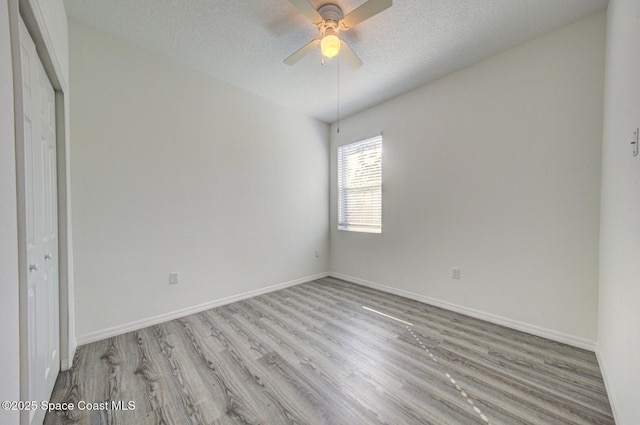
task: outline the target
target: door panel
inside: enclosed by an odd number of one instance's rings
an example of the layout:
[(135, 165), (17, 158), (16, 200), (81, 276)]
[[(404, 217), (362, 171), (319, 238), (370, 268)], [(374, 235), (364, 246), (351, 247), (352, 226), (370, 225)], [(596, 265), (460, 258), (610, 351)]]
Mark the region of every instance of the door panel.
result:
[(42, 164), (43, 178), (43, 191), (42, 195), (43, 203), (43, 225), (42, 242), (44, 247), (43, 260), (44, 285), (46, 296), (42, 296), (46, 303), (42, 311), (47, 328), (47, 335), (44, 367), (45, 393), (50, 394), (59, 370), (59, 321), (58, 308), (59, 304), (58, 295), (58, 248), (57, 225), (57, 188), (56, 159), (54, 91), (40, 62), (41, 115)]
[[(27, 332), (28, 350), (26, 362), (28, 370), (28, 400), (49, 400), (59, 369), (59, 329), (57, 197), (54, 91), (38, 56), (34, 45), (22, 21), (20, 31), (22, 58), (25, 173), (26, 252), (28, 268), (27, 275)], [(44, 411), (36, 410), (29, 413), (29, 424), (41, 423), (44, 417)]]

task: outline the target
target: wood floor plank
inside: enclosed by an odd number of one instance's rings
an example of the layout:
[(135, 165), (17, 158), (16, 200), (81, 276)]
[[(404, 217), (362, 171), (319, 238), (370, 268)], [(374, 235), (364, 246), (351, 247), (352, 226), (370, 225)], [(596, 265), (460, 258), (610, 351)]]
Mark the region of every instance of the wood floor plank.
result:
[[(272, 381), (265, 378), (265, 374), (258, 365), (261, 357), (271, 352), (267, 350), (261, 351), (260, 357), (255, 357), (246, 347), (241, 345), (233, 336), (229, 334), (229, 329), (224, 326), (223, 321), (209, 316), (210, 311), (197, 315), (201, 326), (192, 328), (196, 331), (194, 337), (201, 341), (206, 342), (212, 339), (217, 340), (216, 344), (202, 344), (202, 350), (206, 353), (199, 353), (204, 358), (215, 359), (221, 376), (216, 378), (218, 384), (223, 380), (234, 384), (239, 383), (236, 397), (240, 400), (248, 400), (252, 407), (253, 414), (257, 417), (267, 416), (280, 423), (290, 424), (303, 423), (302, 417), (291, 403), (282, 401), (281, 395), (274, 386)], [(209, 350), (209, 347), (217, 345), (224, 348), (214, 353)], [(207, 369), (213, 368), (213, 360), (208, 360), (200, 365), (207, 365)], [(187, 329), (186, 319), (181, 324)], [(228, 407), (220, 417), (227, 415)], [(209, 371), (205, 369), (204, 376), (209, 375)], [(261, 343), (253, 341), (261, 347)], [(257, 419), (257, 423), (262, 423)]]
[(301, 425), (346, 424), (432, 424), (436, 425), (469, 424), (585, 425), (590, 424), (615, 424), (595, 354), (587, 351), (334, 278), (323, 278), (77, 348), (72, 368), (59, 374), (51, 402), (134, 402), (135, 409), (64, 410), (47, 413), (44, 425), (75, 424), (84, 425), (297, 424)]
[(232, 367), (233, 363), (224, 354), (226, 350), (211, 350), (207, 344), (209, 340), (198, 334), (199, 326), (193, 325), (199, 322), (183, 319), (176, 320), (183, 330), (182, 336), (185, 343), (192, 351), (192, 356), (198, 359), (199, 373), (202, 378), (208, 380), (210, 388), (216, 388), (211, 406), (218, 411), (216, 416), (218, 421), (235, 421), (239, 423), (254, 424), (260, 423), (258, 409), (251, 397), (247, 396), (244, 381), (236, 379), (235, 371)]
[[(358, 409), (360, 414), (369, 418), (370, 423), (381, 423), (378, 414), (365, 405), (357, 398), (347, 393), (343, 393), (336, 398), (337, 390), (342, 386), (340, 382), (342, 376), (335, 372), (334, 361), (344, 364), (326, 345), (314, 338), (309, 336), (304, 327), (300, 328), (296, 318), (289, 315), (278, 315), (270, 314), (266, 310), (260, 310), (263, 316), (261, 321), (272, 328), (268, 331), (282, 341), (287, 338), (292, 341), (280, 345), (284, 350), (278, 350), (277, 355), (287, 363), (278, 362), (269, 363), (280, 371), (283, 366), (294, 365), (299, 374), (314, 382), (316, 386), (321, 386), (328, 402), (332, 409), (339, 410), (347, 404)], [(340, 416), (345, 417), (351, 415), (350, 409), (344, 409)], [(287, 356), (287, 360), (282, 356)]]
[(185, 409), (184, 401), (176, 391), (173, 385), (172, 372), (165, 364), (164, 357), (160, 350), (150, 329), (146, 328), (135, 333), (138, 350), (138, 364), (134, 374), (145, 386), (146, 397), (150, 400), (151, 410), (155, 417), (155, 422), (159, 424), (170, 424), (174, 423), (189, 424), (191, 413), (189, 409)]
[[(490, 351), (488, 347), (503, 341), (512, 341), (514, 333), (517, 339), (527, 338), (528, 335), (485, 322), (481, 322), (449, 312), (443, 314), (454, 316), (456, 323), (441, 331), (442, 335), (459, 336), (460, 340), (465, 341), (471, 345), (482, 345), (479, 354)], [(594, 391), (599, 393), (607, 412), (609, 407), (601, 377), (599, 375), (599, 371), (595, 369), (596, 375), (591, 376), (592, 381), (580, 380), (581, 376), (578, 372), (566, 376), (561, 369), (549, 370), (544, 367), (544, 356), (540, 355), (536, 362), (532, 363), (526, 372), (534, 372), (527, 375), (530, 382), (543, 382), (550, 389), (557, 390), (557, 387), (565, 387), (572, 391), (574, 396), (580, 397), (580, 393)], [(484, 335), (477, 331), (475, 333), (468, 329), (460, 330), (458, 324), (464, 320), (476, 323), (476, 328), (494, 328), (507, 334), (497, 339), (491, 334)], [(532, 352), (531, 346), (522, 343), (518, 348), (520, 353)], [(562, 348), (562, 352), (566, 352), (567, 347), (562, 344), (552, 343), (556, 348)], [(576, 364), (571, 357), (563, 356), (565, 362)], [(579, 358), (584, 355), (584, 350), (576, 349)], [(543, 339), (537, 337), (531, 337), (534, 341), (538, 342)], [(582, 362), (582, 365), (592, 365), (592, 361)], [(511, 359), (516, 368), (519, 360)], [(495, 358), (500, 357), (498, 351), (494, 351)], [(593, 373), (594, 367), (588, 366), (592, 370), (588, 373)], [(566, 380), (572, 381), (567, 387)], [(414, 312), (414, 318), (420, 315)], [(586, 400), (591, 400), (589, 394)], [(591, 357), (595, 358), (592, 352)], [(549, 380), (554, 381), (549, 384)], [(534, 348), (536, 344), (532, 344)]]
[[(440, 370), (434, 371), (427, 369), (422, 371), (426, 374), (417, 373), (415, 368), (410, 371), (402, 368), (398, 368), (394, 362), (389, 362), (385, 359), (390, 355), (399, 353), (388, 349), (390, 344), (394, 344), (396, 333), (392, 339), (378, 336), (379, 342), (372, 341), (371, 337), (376, 337), (375, 333), (368, 337), (360, 335), (352, 335), (348, 338), (351, 346), (343, 348), (354, 350), (361, 355), (362, 360), (358, 363), (361, 371), (367, 370), (370, 375), (389, 375), (402, 381), (404, 387), (408, 383), (414, 383), (419, 387), (420, 383), (431, 382), (438, 382), (442, 384), (429, 387), (430, 391), (424, 392), (420, 395), (423, 405), (426, 398), (430, 400), (430, 404), (424, 404), (429, 407), (421, 413), (425, 419), (437, 412), (445, 405), (443, 410), (447, 412), (446, 419), (441, 415), (438, 420), (447, 423), (455, 423), (467, 421), (471, 410), (463, 399), (459, 397), (458, 393), (447, 385), (441, 385), (447, 382)], [(279, 313), (293, 319), (293, 323), (303, 325), (305, 319), (290, 312), (288, 313), (277, 307), (265, 301), (264, 297), (260, 297), (259, 300)], [(350, 314), (358, 314), (359, 308), (354, 311), (343, 311), (344, 317), (337, 317), (343, 319)], [(414, 360), (409, 356), (404, 358), (405, 362)], [(313, 346), (310, 341), (306, 340), (307, 345)], [(396, 326), (396, 331), (404, 329)], [(405, 399), (411, 395), (404, 394)], [(303, 334), (302, 330), (296, 334)], [(324, 347), (321, 351), (328, 351)]]
[[(539, 375), (534, 379), (545, 381), (544, 377), (545, 378), (552, 378), (552, 379), (556, 378), (557, 372), (558, 371), (553, 371), (556, 372), (552, 374), (551, 375), (549, 371), (545, 371), (544, 373), (540, 373), (536, 374)], [(585, 387), (579, 384), (583, 384), (585, 383), (576, 382), (575, 381), (571, 384), (576, 384), (578, 385), (573, 385), (571, 386), (573, 390), (576, 390), (581, 393), (584, 388)], [(463, 340), (467, 341), (468, 339), (469, 344), (476, 344), (483, 339), (470, 338), (472, 339), (470, 339), (463, 336), (462, 339)], [(531, 379), (532, 379), (532, 375), (537, 375), (534, 373), (532, 374), (531, 366), (528, 370), (523, 371), (529, 375), (530, 382), (532, 382)], [(564, 385), (565, 383), (563, 378), (559, 377), (555, 382), (556, 385)], [(604, 401), (606, 405), (608, 411), (608, 402), (606, 399), (606, 394), (604, 394)], [(496, 342), (492, 338), (488, 338), (490, 344), (491, 342), (495, 343)], [(538, 362), (539, 364), (543, 364), (545, 362), (541, 361), (542, 357), (540, 357)], [(556, 394), (554, 394), (552, 398), (556, 400), (558, 396), (557, 392)], [(554, 391), (557, 390), (552, 383), (551, 387)], [(441, 333), (445, 334), (448, 332), (444, 329)], [(490, 351), (485, 347), (483, 347), (485, 352), (486, 352)], [(603, 388), (601, 385), (602, 382), (600, 378), (600, 387)], [(480, 352), (475, 354), (482, 354), (482, 349)], [(540, 415), (542, 411), (541, 410), (537, 413)], [(526, 350), (521, 350), (522, 352), (526, 352)], [(579, 377), (577, 375), (573, 377), (575, 378)], [(511, 332), (515, 332), (516, 331), (508, 330)], [(576, 416), (580, 416), (579, 412)], [(569, 420), (565, 420), (566, 423)], [(535, 372), (535, 370), (532, 371)], [(610, 410), (609, 413), (610, 415)]]
[[(338, 358), (333, 350), (324, 345), (318, 344), (318, 341), (312, 343), (309, 339), (302, 341), (307, 347), (316, 347), (318, 354), (326, 356), (328, 360), (335, 364), (348, 363), (348, 362), (342, 359)], [(247, 317), (256, 317), (269, 318), (269, 314), (262, 310), (260, 311), (252, 310), (257, 313)], [(295, 317), (291, 317), (294, 321), (293, 323), (302, 321), (301, 318)], [(319, 365), (323, 361), (316, 356), (314, 361)], [(293, 331), (295, 335), (301, 335), (305, 332), (299, 331), (297, 332), (291, 329), (287, 330)], [(303, 360), (304, 366), (309, 367), (312, 362)], [(332, 364), (331, 366), (326, 366), (322, 369), (330, 370), (335, 369)], [(342, 343), (337, 349), (344, 351), (346, 348)], [(320, 366), (312, 366), (312, 368), (316, 374)], [(250, 307), (246, 301), (243, 305), (245, 309)], [(402, 415), (397, 414), (392, 416), (402, 418)], [(366, 356), (362, 356), (361, 361), (366, 360)], [(401, 421), (398, 423), (411, 423), (406, 421)], [(349, 370), (348, 373), (353, 374), (353, 370)], [(312, 356), (314, 355), (310, 352), (306, 352)], [(384, 385), (388, 387), (388, 381)], [(254, 306), (254, 308), (259, 308), (259, 306)], [(287, 328), (283, 324), (281, 327)], [(395, 386), (399, 389), (400, 385)], [(358, 363), (362, 366), (362, 362)], [(382, 386), (378, 385), (379, 389)], [(388, 397), (387, 400), (391, 398), (392, 397)], [(307, 330), (311, 330), (309, 327)]]

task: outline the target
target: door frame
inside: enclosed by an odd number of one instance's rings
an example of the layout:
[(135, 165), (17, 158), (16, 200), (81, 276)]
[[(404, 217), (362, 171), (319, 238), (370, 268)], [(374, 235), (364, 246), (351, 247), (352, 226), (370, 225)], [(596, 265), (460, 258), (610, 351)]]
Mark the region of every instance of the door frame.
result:
[[(27, 299), (26, 216), (24, 134), (22, 76), (21, 51), (19, 29), (19, 20), (22, 19), (36, 46), (36, 50), (55, 91), (55, 105), (57, 169), (58, 255), (59, 285), (60, 349), (61, 371), (71, 368), (77, 344), (75, 336), (71, 216), (69, 134), (69, 90), (67, 81), (54, 48), (45, 17), (36, 0), (8, 0), (13, 70), (17, 201), (19, 289), (20, 357), (20, 396), (23, 401), (28, 399), (28, 382)], [(27, 424), (29, 419), (28, 412), (21, 412), (21, 424)]]

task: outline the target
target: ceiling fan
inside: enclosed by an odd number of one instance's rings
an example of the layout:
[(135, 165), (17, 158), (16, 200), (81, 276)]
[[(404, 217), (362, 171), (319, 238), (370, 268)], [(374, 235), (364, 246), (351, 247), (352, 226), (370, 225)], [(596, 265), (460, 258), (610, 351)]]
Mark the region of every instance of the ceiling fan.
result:
[(317, 9), (307, 0), (289, 0), (296, 8), (320, 30), (321, 38), (311, 41), (284, 60), (286, 64), (293, 65), (320, 45), (322, 53), (325, 57), (333, 57), (342, 52), (342, 58), (353, 70), (362, 66), (362, 61), (346, 42), (338, 37), (339, 30), (346, 31), (358, 24), (392, 6), (392, 0), (369, 0), (344, 16), (342, 9), (334, 3), (328, 3), (321, 6)]

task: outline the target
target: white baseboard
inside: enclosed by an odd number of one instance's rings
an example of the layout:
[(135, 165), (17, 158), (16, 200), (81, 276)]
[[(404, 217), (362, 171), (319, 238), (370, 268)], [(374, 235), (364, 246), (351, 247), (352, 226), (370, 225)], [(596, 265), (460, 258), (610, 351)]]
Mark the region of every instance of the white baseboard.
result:
[(67, 359), (62, 359), (60, 367), (60, 371), (63, 372), (68, 370), (71, 368), (71, 364), (72, 362)]
[(328, 272), (305, 277), (228, 297), (169, 312), (132, 322), (78, 336), (77, 341), (78, 346), (101, 340), (144, 328), (249, 298), (325, 277), (330, 276), (357, 284), (400, 296), (463, 314), (500, 325), (594, 352), (596, 351), (596, 345), (593, 341), (530, 324), (473, 309), (411, 292), (383, 285), (351, 276), (333, 272)]
[(70, 344), (69, 351), (69, 358), (65, 361), (67, 361), (66, 367), (67, 366), (64, 370), (68, 370), (69, 369), (73, 366), (73, 359), (75, 358), (75, 354), (78, 346), (78, 342), (76, 337), (72, 335), (72, 343)]
[(595, 352), (596, 343), (593, 341), (534, 325), (462, 306), (411, 292), (383, 285), (354, 277), (333, 272), (329, 272), (330, 276), (357, 284), (417, 301), (437, 307), (443, 308), (452, 311), (524, 332), (576, 347)]
[(601, 372), (609, 400), (610, 407), (611, 407), (615, 423), (618, 425), (624, 425), (621, 418), (620, 414), (617, 410), (617, 400), (614, 389), (607, 372), (607, 368), (606, 364), (604, 357), (601, 352), (598, 344), (596, 344), (596, 348), (595, 352), (600, 370)]
[(71, 339), (68, 346), (68, 354), (67, 358), (61, 358), (60, 363), (60, 371), (64, 371), (69, 370), (72, 366), (73, 361), (77, 347), (77, 341), (74, 335), (68, 335)]
[(78, 336), (77, 341), (78, 346), (127, 333), (176, 319), (242, 300), (261, 295), (282, 289), (329, 276), (327, 272), (301, 278), (232, 296), (199, 304), (136, 321), (93, 332)]

